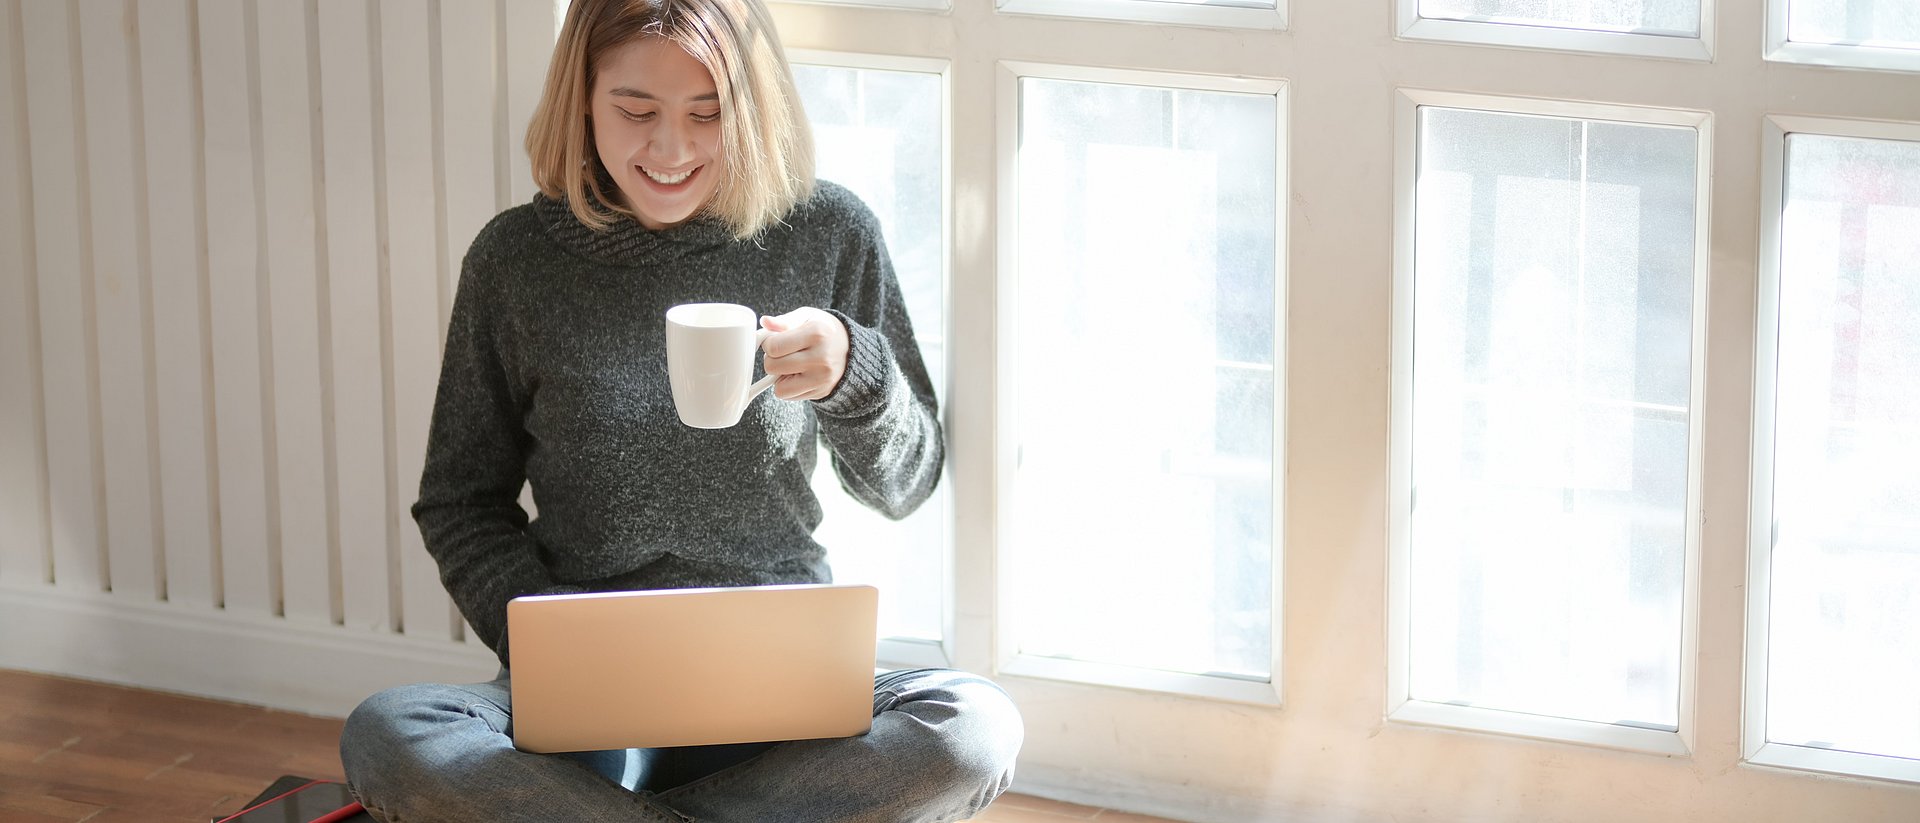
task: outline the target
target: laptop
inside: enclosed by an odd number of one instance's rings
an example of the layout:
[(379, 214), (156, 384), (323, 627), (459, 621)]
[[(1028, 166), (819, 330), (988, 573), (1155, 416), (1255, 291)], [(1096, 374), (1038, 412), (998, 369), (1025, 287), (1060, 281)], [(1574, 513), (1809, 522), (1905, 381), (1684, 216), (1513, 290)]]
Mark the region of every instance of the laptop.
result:
[(533, 753), (778, 741), (862, 735), (871, 729), (878, 590), (871, 586), (820, 584), (528, 596), (515, 598), (508, 603), (508, 633), (512, 646), (512, 731), (516, 748)]

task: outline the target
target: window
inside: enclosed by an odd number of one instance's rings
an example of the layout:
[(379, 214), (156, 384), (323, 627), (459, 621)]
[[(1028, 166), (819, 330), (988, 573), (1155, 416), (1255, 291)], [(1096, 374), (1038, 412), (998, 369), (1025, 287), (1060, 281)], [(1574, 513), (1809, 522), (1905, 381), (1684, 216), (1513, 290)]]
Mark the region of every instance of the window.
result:
[[(1271, 700), (1275, 534), (1276, 306), (1280, 111), (1278, 88), (1215, 82), (1197, 89), (1168, 86), (1164, 77), (1024, 67), (1017, 81), (1016, 219), (1013, 405), (1016, 459), (1008, 585), (1020, 659), (1010, 668), (1073, 674), (1066, 660), (1193, 676), (1192, 689)], [(1113, 672), (1083, 665), (1080, 678), (1117, 677)]]
[(1410, 383), (1398, 387), (1407, 414), (1403, 537), (1397, 541), (1407, 579), (1405, 693), (1411, 718), (1441, 722), (1460, 707), (1491, 711), (1580, 722), (1595, 742), (1670, 749), (1677, 741), (1633, 730), (1679, 731), (1689, 534), (1696, 316), (1702, 133), (1695, 116), (1435, 95), (1427, 106), (1410, 97), (1416, 189), (1412, 211)]
[[(1920, 788), (1741, 767), (1805, 745), (1749, 752), (1744, 724), (1746, 640), (1766, 619), (1745, 605), (1750, 481), (1770, 471), (1747, 457), (1756, 425), (1754, 265), (1762, 259), (1761, 113), (1789, 105), (1805, 116), (1920, 124), (1911, 75), (1759, 65), (1768, 3), (1655, 0), (1273, 3), (1267, 8), (1144, 0), (995, 0), (932, 13), (781, 2), (774, 10), (788, 46), (929, 59), (947, 67), (946, 329), (949, 519), (943, 645), (954, 667), (992, 678), (1016, 698), (1028, 723), (1019, 790), (1179, 819), (1422, 818), (1512, 820), (1763, 807), (1802, 817), (1865, 819), (1920, 800)], [(1553, 554), (1530, 553), (1517, 528), (1489, 501), (1513, 501)], [(1487, 791), (1490, 768), (1515, 785), (1554, 785), (1522, 802)], [(1183, 366), (1150, 385), (1133, 376), (1170, 360)], [(913, 70), (836, 56), (813, 64)], [(1829, 771), (1890, 776), (1850, 762), (1826, 762)], [(1420, 792), (1366, 791), (1414, 779)]]
[(1769, 60), (1867, 68), (1920, 71), (1920, 6), (1906, 0), (1769, 0)]
[(1514, 47), (1555, 49), (1701, 60), (1711, 59), (1712, 0), (1636, 0), (1632, 2), (1595, 2), (1591, 0), (1398, 0), (1400, 32), (1406, 38)]
[(1920, 779), (1920, 605), (1920, 476), (1911, 470), (1920, 448), (1920, 333), (1913, 321), (1920, 303), (1920, 128), (1891, 129), (1782, 118), (1777, 122), (1768, 166), (1776, 181), (1769, 216), (1778, 221), (1778, 247), (1763, 283), (1762, 332), (1775, 335), (1763, 355), (1756, 463), (1772, 469), (1756, 476), (1753, 612), (1760, 630), (1751, 650), (1749, 747), (1756, 762)]
[[(817, 177), (844, 185), (860, 196), (879, 218), (922, 353), (938, 396), (945, 398), (946, 367), (945, 344), (945, 76), (942, 62), (794, 51), (790, 54), (798, 87), (816, 139)], [(840, 489), (823, 445), (813, 482), (825, 515), (815, 538), (828, 547), (837, 582), (867, 582), (880, 588), (882, 660), (904, 664), (947, 665), (947, 658), (938, 645), (944, 638), (951, 483), (943, 482), (932, 499), (903, 521), (893, 522), (867, 508)]]

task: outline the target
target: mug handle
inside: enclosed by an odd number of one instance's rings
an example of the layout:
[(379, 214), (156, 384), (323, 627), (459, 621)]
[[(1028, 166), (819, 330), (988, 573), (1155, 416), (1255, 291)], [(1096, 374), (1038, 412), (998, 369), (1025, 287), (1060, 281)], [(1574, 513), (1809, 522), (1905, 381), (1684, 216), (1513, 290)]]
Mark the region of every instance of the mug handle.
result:
[[(773, 386), (777, 379), (777, 375), (767, 374), (757, 381), (750, 385), (741, 402), (743, 406)], [(760, 348), (773, 332), (763, 328), (755, 329), (755, 343), (756, 349)]]

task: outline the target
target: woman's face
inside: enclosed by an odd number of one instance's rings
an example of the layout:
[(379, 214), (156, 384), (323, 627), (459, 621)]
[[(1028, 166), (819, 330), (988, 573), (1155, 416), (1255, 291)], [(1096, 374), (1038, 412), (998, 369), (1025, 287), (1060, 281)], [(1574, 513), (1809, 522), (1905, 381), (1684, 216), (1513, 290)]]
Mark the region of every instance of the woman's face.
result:
[(694, 217), (712, 198), (725, 171), (721, 150), (721, 107), (710, 71), (678, 45), (661, 37), (643, 37), (612, 50), (599, 67), (589, 106), (598, 156), (644, 227), (657, 230), (678, 225)]

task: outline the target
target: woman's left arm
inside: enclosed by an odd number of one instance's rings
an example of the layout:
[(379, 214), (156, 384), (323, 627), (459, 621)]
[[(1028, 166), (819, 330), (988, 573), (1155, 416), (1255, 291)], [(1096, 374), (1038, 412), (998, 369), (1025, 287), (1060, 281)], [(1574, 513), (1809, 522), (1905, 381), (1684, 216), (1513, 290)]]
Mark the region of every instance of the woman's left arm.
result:
[[(776, 373), (794, 369), (791, 391), (778, 384), (774, 389), (782, 398), (811, 399), (842, 487), (860, 501), (893, 520), (907, 516), (930, 496), (940, 474), (945, 451), (936, 398), (876, 221), (862, 209), (854, 231), (858, 252), (842, 258), (842, 270), (836, 277), (834, 305), (824, 310), (805, 309), (764, 322), (770, 330), (791, 332), (767, 340), (767, 371)], [(836, 365), (841, 367), (837, 383), (812, 380), (802, 369), (823, 369), (829, 376)], [(788, 347), (800, 348), (789, 363), (776, 362)], [(835, 337), (844, 329), (844, 344)]]

